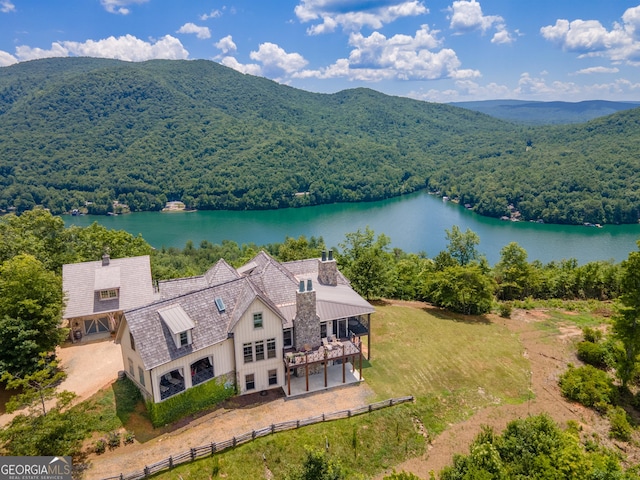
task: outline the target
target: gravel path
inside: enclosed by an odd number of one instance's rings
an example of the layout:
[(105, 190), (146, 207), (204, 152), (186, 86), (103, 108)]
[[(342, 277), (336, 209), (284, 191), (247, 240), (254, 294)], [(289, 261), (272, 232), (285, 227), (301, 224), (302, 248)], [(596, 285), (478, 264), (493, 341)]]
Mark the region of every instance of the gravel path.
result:
[(168, 457), (185, 451), (192, 447), (201, 446), (213, 442), (225, 441), (234, 436), (269, 426), (274, 423), (306, 418), (331, 412), (345, 410), (365, 405), (372, 402), (373, 392), (365, 383), (353, 385), (290, 400), (282, 398), (266, 403), (233, 409), (218, 410), (208, 415), (201, 417), (178, 429), (155, 438), (143, 444), (138, 443), (117, 449), (99, 456), (91, 456), (91, 466), (85, 473), (85, 480), (100, 479), (141, 470), (146, 466)]

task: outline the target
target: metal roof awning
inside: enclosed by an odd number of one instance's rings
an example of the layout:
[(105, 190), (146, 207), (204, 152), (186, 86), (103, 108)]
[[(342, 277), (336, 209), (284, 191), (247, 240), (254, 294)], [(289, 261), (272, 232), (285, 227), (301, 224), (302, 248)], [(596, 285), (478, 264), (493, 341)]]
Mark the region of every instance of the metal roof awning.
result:
[(187, 331), (194, 328), (195, 324), (180, 305), (174, 305), (158, 310), (158, 313), (167, 326), (174, 335)]

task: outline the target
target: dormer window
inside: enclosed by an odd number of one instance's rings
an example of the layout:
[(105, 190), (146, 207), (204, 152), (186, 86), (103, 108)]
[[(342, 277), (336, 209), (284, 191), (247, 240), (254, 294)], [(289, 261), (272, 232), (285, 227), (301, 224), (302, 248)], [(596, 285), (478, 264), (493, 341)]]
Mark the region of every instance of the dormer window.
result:
[(193, 341), (192, 332), (195, 326), (195, 324), (180, 305), (174, 305), (158, 310), (158, 313), (172, 334), (175, 345), (178, 349), (191, 345)]
[(102, 290), (99, 292), (100, 298), (100, 300), (106, 300), (117, 299), (118, 297), (118, 289), (108, 289), (106, 290)]

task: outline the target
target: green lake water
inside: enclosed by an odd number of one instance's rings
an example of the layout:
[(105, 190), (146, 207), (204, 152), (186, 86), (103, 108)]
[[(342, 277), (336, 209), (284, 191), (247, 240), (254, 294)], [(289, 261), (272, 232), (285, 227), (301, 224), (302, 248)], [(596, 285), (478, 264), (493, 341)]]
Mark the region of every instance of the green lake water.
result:
[(63, 216), (67, 225), (87, 226), (95, 221), (111, 229), (125, 230), (135, 235), (139, 234), (154, 247), (171, 246), (183, 248), (189, 239), (197, 246), (203, 239), (218, 244), (224, 240), (261, 245), (283, 241), (285, 237), (322, 236), (329, 247), (335, 246), (344, 241), (345, 234), (369, 226), (378, 234), (383, 233), (390, 237), (393, 246), (408, 252), (424, 252), (431, 258), (447, 246), (445, 230), (457, 225), (461, 230), (471, 229), (480, 236), (479, 252), (484, 253), (492, 266), (498, 261), (500, 250), (510, 242), (516, 242), (528, 252), (529, 260), (548, 261), (575, 258), (581, 264), (597, 260), (625, 260), (630, 251), (637, 250), (636, 241), (640, 239), (640, 225), (605, 226), (601, 228), (539, 224), (527, 222), (511, 222), (481, 217), (453, 203), (443, 202), (440, 198), (421, 192), (412, 195), (376, 202), (327, 205), (294, 209), (259, 211), (206, 211), (170, 213), (146, 212), (115, 216)]

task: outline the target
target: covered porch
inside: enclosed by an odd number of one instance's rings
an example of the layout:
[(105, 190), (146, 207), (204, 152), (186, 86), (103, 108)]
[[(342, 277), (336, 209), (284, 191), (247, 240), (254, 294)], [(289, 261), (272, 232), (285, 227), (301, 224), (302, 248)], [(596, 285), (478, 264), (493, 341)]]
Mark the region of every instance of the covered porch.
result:
[(323, 345), (315, 349), (309, 347), (300, 352), (286, 352), (284, 359), (286, 379), (284, 390), (286, 396), (291, 397), (363, 381), (362, 372), (363, 359), (361, 344), (358, 337), (354, 337), (353, 341), (345, 340), (340, 341), (336, 340), (330, 342), (324, 339)]

